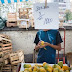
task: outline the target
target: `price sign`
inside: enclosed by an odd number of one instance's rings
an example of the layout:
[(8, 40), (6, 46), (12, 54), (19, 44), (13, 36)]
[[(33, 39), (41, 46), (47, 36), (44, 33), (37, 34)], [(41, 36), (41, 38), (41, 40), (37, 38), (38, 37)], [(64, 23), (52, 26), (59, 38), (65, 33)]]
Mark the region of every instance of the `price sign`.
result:
[(35, 29), (59, 29), (59, 4), (57, 3), (48, 3), (46, 9), (45, 7), (45, 3), (38, 3), (34, 4), (34, 9), (33, 7), (34, 11), (33, 9), (34, 13), (34, 17)]

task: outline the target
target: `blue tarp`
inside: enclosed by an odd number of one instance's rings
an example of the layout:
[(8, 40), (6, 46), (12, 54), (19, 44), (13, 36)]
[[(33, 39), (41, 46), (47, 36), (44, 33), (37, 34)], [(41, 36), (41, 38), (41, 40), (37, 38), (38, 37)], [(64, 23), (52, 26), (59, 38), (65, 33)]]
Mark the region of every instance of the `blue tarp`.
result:
[[(17, 2), (17, 0), (0, 0), (2, 4), (6, 3)], [(21, 3), (23, 0), (19, 0)], [(24, 0), (26, 1), (27, 1), (29, 0)]]

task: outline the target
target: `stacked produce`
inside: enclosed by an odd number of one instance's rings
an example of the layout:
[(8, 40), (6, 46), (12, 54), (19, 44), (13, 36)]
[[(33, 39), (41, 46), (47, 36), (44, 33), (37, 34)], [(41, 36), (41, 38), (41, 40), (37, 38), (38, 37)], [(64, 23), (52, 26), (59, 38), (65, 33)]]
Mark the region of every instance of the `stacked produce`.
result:
[(22, 72), (70, 72), (71, 68), (62, 64), (64, 63), (61, 61), (57, 64), (55, 64), (52, 66), (50, 65), (45, 62), (41, 65), (42, 64), (36, 64), (33, 66), (32, 66), (29, 64), (24, 64), (24, 71), (19, 71)]

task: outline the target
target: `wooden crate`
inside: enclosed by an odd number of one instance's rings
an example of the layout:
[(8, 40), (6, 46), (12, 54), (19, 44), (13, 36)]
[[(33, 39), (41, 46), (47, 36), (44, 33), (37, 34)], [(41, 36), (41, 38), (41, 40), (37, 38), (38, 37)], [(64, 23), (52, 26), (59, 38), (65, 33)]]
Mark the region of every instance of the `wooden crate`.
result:
[(3, 65), (2, 72), (11, 72), (11, 65), (5, 65), (4, 67)]
[(3, 54), (4, 53), (0, 52), (0, 63), (4, 62), (3, 61)]
[(28, 14), (20, 13), (19, 16), (20, 19), (28, 19), (28, 17), (29, 19)]
[(29, 11), (28, 13), (28, 8), (20, 8), (19, 11), (19, 18), (22, 19), (28, 19), (29, 17), (29, 13), (28, 15)]
[[(0, 63), (1, 65), (5, 65), (9, 63), (9, 60), (7, 55), (2, 52), (0, 52)], [(1, 58), (1, 56), (2, 56), (2, 57)]]
[(4, 56), (5, 55), (12, 52), (12, 43), (8, 43), (10, 44), (0, 44), (0, 48), (1, 46), (0, 51), (3, 52)]
[(2, 65), (5, 65), (9, 63), (9, 58), (8, 54), (9, 53), (5, 54), (3, 52), (0, 52), (0, 56), (1, 54), (2, 53), (2, 57), (0, 57), (0, 65), (1, 63), (0, 67)]
[[(1, 52), (3, 56), (4, 57), (0, 58), (0, 64), (5, 64), (5, 65), (9, 63), (9, 58), (8, 54), (13, 51), (10, 51), (13, 49), (8, 49), (7, 47), (3, 47), (2, 45), (2, 53), (1, 51), (0, 54), (1, 56)], [(6, 45), (5, 44), (5, 46), (6, 46)]]
[(4, 34), (0, 34), (0, 37), (7, 39), (10, 39), (10, 36)]
[[(11, 43), (11, 40), (0, 37), (0, 46), (3, 44), (6, 44)], [(0, 47), (0, 48), (1, 48), (2, 47)]]
[(19, 59), (18, 53), (13, 53), (9, 54), (10, 63), (13, 65), (15, 65), (21, 62)]
[(72, 66), (72, 52), (68, 52), (70, 53), (67, 53), (67, 61), (69, 61)]
[(31, 27), (35, 27), (34, 22), (35, 21), (31, 21)]
[(8, 18), (15, 18), (16, 17), (16, 13), (8, 13)]
[(8, 21), (17, 21), (17, 17), (16, 13), (8, 13)]
[(24, 63), (24, 54), (23, 50), (19, 50), (15, 52), (19, 53), (18, 54), (19, 58), (20, 61)]
[[(18, 24), (19, 28), (27, 28), (25, 29), (29, 28), (29, 22), (27, 21), (18, 21)], [(25, 22), (25, 24), (23, 23), (22, 25), (22, 22)]]
[(0, 52), (2, 52), (2, 45), (0, 43)]
[(2, 69), (4, 64), (3, 53), (4, 52), (0, 52), (0, 72), (2, 72)]
[(1, 67), (4, 63), (3, 54), (3, 52), (0, 52), (0, 65)]
[(9, 56), (10, 52), (8, 53), (9, 52), (5, 53), (3, 59), (4, 57), (4, 63), (5, 65), (10, 63)]
[(9, 54), (11, 53), (5, 53), (4, 55), (4, 59), (8, 59), (9, 58)]
[(17, 21), (7, 21), (7, 27), (16, 27), (17, 25)]
[(4, 55), (3, 52), (0, 52), (0, 57), (1, 59)]
[[(1, 40), (0, 43), (1, 44), (8, 44), (12, 42), (6, 40)], [(2, 45), (0, 45), (0, 46), (1, 46)]]
[(6, 65), (10, 63), (9, 58), (9, 54), (11, 53), (5, 53), (3, 59), (4, 57), (4, 64)]
[(2, 70), (3, 66), (0, 66), (0, 72), (2, 72)]
[(8, 59), (4, 59), (4, 63), (5, 65), (9, 64), (9, 60)]
[(12, 51), (12, 43), (8, 43), (10, 44), (2, 44), (2, 49), (4, 54), (9, 53), (13, 52)]
[(0, 65), (1, 67), (4, 63), (3, 60), (4, 62), (3, 58), (0, 58)]
[(12, 68), (12, 72), (16, 72), (17, 70), (17, 65), (13, 65)]

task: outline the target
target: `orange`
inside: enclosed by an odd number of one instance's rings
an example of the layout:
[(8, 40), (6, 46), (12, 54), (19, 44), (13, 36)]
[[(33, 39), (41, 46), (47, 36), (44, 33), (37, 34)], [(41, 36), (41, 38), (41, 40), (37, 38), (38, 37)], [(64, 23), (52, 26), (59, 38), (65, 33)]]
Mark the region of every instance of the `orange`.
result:
[(67, 70), (70, 68), (67, 66), (63, 66), (62, 69)]

